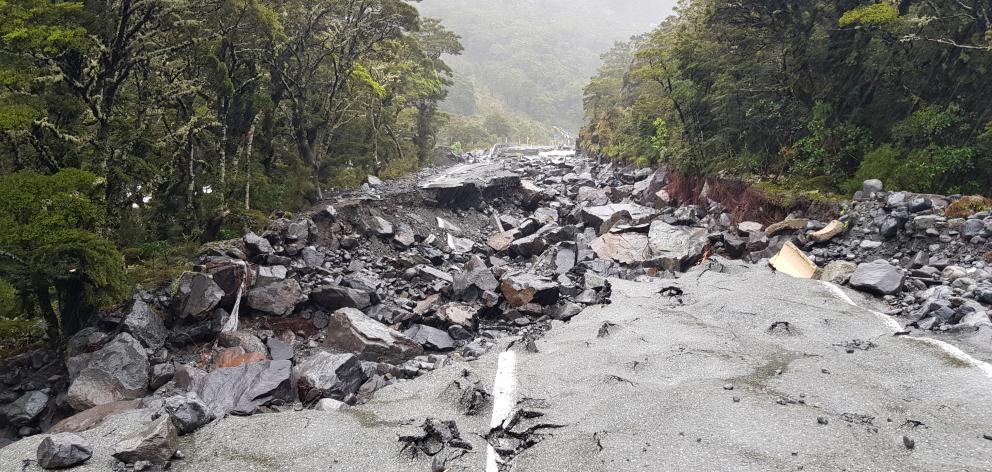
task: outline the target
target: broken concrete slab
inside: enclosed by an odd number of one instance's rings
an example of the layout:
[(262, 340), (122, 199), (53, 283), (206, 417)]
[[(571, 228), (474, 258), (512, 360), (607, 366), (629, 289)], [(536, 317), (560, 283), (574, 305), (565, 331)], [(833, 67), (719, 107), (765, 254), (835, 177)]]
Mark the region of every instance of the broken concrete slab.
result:
[(793, 277), (809, 279), (815, 278), (819, 270), (815, 263), (802, 251), (790, 241), (785, 244), (778, 254), (770, 259), (769, 263), (775, 270)]

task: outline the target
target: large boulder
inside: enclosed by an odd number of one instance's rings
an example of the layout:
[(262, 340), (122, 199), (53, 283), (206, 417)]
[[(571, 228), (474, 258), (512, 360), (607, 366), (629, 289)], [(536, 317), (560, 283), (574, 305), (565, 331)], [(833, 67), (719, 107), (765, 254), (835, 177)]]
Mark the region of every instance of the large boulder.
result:
[(12, 425), (21, 426), (31, 424), (45, 409), (49, 400), (49, 395), (44, 391), (37, 390), (24, 393), (12, 403), (0, 409), (0, 417), (5, 417)]
[(514, 307), (519, 307), (531, 303), (536, 303), (543, 306), (554, 305), (558, 301), (560, 294), (558, 284), (534, 274), (526, 273), (520, 273), (505, 276), (500, 284), (501, 291), (509, 304)]
[(389, 362), (398, 363), (422, 354), (421, 346), (397, 331), (367, 316), (359, 310), (352, 308), (341, 308), (329, 316), (325, 346), (341, 351), (354, 353), (362, 360), (380, 362)]
[(324, 285), (311, 292), (310, 297), (311, 300), (322, 307), (329, 310), (335, 310), (341, 308), (349, 308), (364, 309), (370, 307), (375, 301), (371, 292), (337, 285)]
[(174, 395), (163, 400), (163, 409), (170, 417), (179, 435), (189, 434), (211, 422), (215, 417), (209, 406), (204, 402), (194, 393), (192, 392), (182, 395)]
[(898, 268), (883, 260), (879, 260), (873, 262), (860, 264), (850, 278), (849, 282), (851, 286), (857, 289), (881, 295), (889, 295), (896, 294), (902, 289), (905, 277), (904, 273)]
[(366, 379), (365, 375), (358, 357), (349, 353), (334, 353), (322, 350), (318, 350), (309, 357), (300, 362), (293, 370), (301, 400), (306, 403), (310, 403), (316, 400), (324, 398), (332, 398), (343, 402), (350, 395), (356, 393)]
[(818, 276), (819, 280), (830, 282), (836, 284), (842, 284), (846, 283), (857, 269), (857, 264), (849, 261), (839, 260), (829, 262)]
[(141, 461), (146, 461), (153, 464), (165, 464), (173, 457), (178, 449), (178, 433), (169, 416), (165, 415), (151, 423), (146, 427), (123, 439), (114, 446), (113, 457), (125, 463), (131, 464)]
[(464, 264), (462, 272), (453, 275), (453, 282), (451, 288), (451, 294), (452, 298), (460, 300), (475, 300), (481, 297), (484, 292), (488, 291), (492, 292), (498, 290), (499, 284), (492, 272), (478, 256), (473, 256)]
[(210, 312), (219, 305), (225, 295), (225, 291), (208, 275), (200, 273), (192, 276), (187, 292), (180, 309), (180, 317), (196, 316), (200, 316)]
[(146, 352), (143, 346), (129, 334), (123, 332), (97, 351), (72, 357), (67, 360), (67, 367), (71, 381), (68, 393), (68, 399), (71, 406), (77, 410), (84, 410), (95, 406), (122, 400), (135, 399), (145, 395), (148, 384), (148, 374), (149, 364)]
[(589, 245), (599, 258), (616, 261), (625, 264), (639, 264), (651, 259), (648, 236), (641, 233), (608, 233), (592, 241)]
[(92, 448), (86, 440), (76, 434), (68, 433), (58, 433), (49, 436), (42, 440), (37, 449), (37, 459), (40, 466), (46, 469), (60, 469), (72, 467), (83, 463), (92, 457)]
[(301, 286), (295, 279), (286, 279), (277, 281), (249, 290), (245, 302), (253, 310), (268, 314), (280, 316), (291, 314), (299, 302), (305, 299)]
[(216, 369), (200, 379), (195, 379), (192, 386), (200, 398), (208, 405), (215, 416), (221, 417), (230, 413), (239, 414), (252, 414), (260, 407), (288, 393), (292, 365), (290, 361), (265, 361), (245, 364), (237, 367)]
[(148, 348), (156, 350), (164, 346), (168, 336), (168, 332), (161, 317), (146, 303), (141, 300), (136, 300), (130, 311), (123, 321), (124, 329)]
[(705, 229), (700, 228), (680, 227), (673, 226), (657, 219), (651, 223), (648, 235), (648, 245), (655, 263), (666, 270), (673, 271), (685, 270), (689, 266), (695, 263), (701, 258), (708, 241)]

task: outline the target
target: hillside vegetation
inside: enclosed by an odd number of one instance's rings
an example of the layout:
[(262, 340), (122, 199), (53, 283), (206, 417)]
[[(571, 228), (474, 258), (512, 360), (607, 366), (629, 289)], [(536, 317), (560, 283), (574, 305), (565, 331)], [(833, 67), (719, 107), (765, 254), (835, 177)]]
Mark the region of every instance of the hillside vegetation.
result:
[(880, 178), (892, 187), (923, 192), (958, 193), (989, 193), (992, 188), (992, 96), (988, 92), (992, 66), (991, 3), (980, 0), (954, 2), (782, 1), (733, 2), (722, 0), (682, 0), (677, 15), (650, 32), (608, 51), (597, 76), (584, 88), (585, 123), (579, 145), (591, 153), (645, 165), (665, 162), (693, 172), (728, 171), (735, 174), (783, 177), (791, 185), (826, 190), (854, 190), (864, 178)]

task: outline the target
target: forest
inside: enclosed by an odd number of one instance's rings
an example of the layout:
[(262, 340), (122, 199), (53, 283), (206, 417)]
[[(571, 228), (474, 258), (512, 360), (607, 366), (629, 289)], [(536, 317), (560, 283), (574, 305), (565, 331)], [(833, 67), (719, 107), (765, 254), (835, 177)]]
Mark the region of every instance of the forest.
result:
[(992, 4), (986, 0), (934, 1), (781, 1), (731, 2), (723, 0), (683, 0), (677, 14), (652, 31), (616, 46), (602, 57), (602, 67), (584, 89), (585, 124), (579, 138), (580, 147), (594, 155), (633, 161), (642, 166), (667, 162), (690, 172), (731, 174), (769, 180), (785, 185), (829, 192), (852, 192), (866, 179), (879, 178), (892, 188), (935, 193), (989, 193), (992, 188), (992, 97), (989, 93), (992, 62)]
[[(451, 72), (441, 57), (461, 52), (459, 38), (436, 20), (420, 16), (414, 4), (399, 0), (84, 0), (0, 0), (0, 197), (0, 315), (41, 314), (57, 331), (59, 310), (63, 320), (82, 319), (85, 312), (123, 297), (148, 264), (206, 241), (235, 237), (262, 225), (273, 210), (299, 210), (320, 199), (325, 191), (360, 184), (367, 174), (399, 175), (428, 162), (443, 117), (438, 107), (451, 83)], [(173, 264), (165, 261), (160, 268), (168, 273)]]

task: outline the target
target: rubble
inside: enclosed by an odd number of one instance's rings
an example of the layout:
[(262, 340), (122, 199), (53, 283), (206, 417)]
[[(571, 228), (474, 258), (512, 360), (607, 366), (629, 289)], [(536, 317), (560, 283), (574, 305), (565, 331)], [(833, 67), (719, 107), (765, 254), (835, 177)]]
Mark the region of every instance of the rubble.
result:
[(47, 437), (38, 445), (37, 456), (38, 464), (44, 469), (62, 469), (76, 466), (85, 462), (93, 455), (92, 449), (87, 441), (75, 434), (69, 433), (57, 433)]
[(85, 353), (69, 358), (66, 363), (71, 383), (68, 392), (68, 400), (74, 409), (81, 410), (116, 401), (139, 398), (145, 394), (148, 384), (148, 375), (149, 363), (145, 348), (136, 340), (127, 333), (122, 333), (94, 353)]
[(329, 319), (327, 339), (324, 344), (330, 348), (353, 353), (363, 360), (379, 362), (401, 362), (421, 354), (422, 350), (421, 346), (402, 334), (370, 318), (359, 310), (352, 308), (342, 308), (332, 313)]
[(113, 457), (125, 463), (132, 464), (142, 461), (146, 461), (152, 464), (164, 464), (171, 460), (178, 449), (178, 435), (175, 427), (168, 416), (162, 416), (143, 429), (117, 443), (114, 447)]

